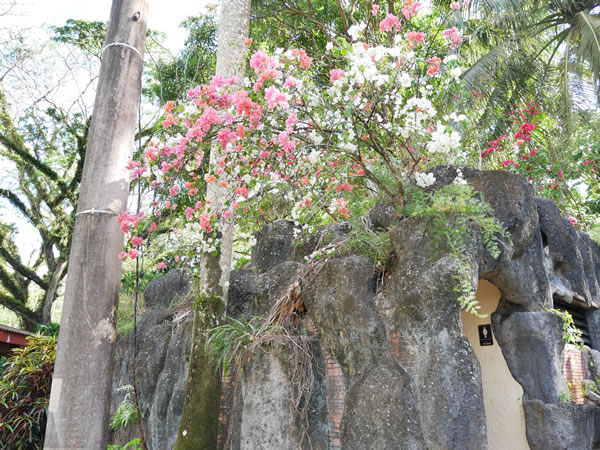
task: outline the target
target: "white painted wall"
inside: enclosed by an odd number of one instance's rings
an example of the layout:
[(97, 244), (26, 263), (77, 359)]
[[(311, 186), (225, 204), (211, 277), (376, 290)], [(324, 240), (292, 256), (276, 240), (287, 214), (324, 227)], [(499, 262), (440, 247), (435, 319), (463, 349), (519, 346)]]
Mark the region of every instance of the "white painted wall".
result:
[(496, 310), (501, 295), (498, 289), (492, 284), (480, 279), (476, 297), (481, 307), (480, 313), (488, 316), (482, 319), (464, 311), (462, 315), (463, 334), (468, 338), (481, 365), (483, 393), (487, 426), (488, 445), (490, 450), (524, 450), (530, 448), (526, 439), (526, 431), (522, 400), (523, 392), (522, 388), (512, 377), (500, 348), (494, 336), (494, 343), (490, 346), (480, 346), (478, 324), (491, 324), (491, 314)]

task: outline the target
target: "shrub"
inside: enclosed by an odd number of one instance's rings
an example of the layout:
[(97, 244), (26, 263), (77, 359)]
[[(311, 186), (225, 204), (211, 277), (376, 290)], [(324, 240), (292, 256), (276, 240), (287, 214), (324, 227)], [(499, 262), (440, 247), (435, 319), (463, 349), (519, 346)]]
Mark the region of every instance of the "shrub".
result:
[(17, 450), (26, 449), (42, 449), (46, 423), (46, 410), (49, 400), (56, 349), (56, 336), (44, 336), (39, 334), (28, 337), (28, 345), (24, 348), (15, 350), (4, 367), (3, 375), (0, 381), (0, 441), (4, 447)]

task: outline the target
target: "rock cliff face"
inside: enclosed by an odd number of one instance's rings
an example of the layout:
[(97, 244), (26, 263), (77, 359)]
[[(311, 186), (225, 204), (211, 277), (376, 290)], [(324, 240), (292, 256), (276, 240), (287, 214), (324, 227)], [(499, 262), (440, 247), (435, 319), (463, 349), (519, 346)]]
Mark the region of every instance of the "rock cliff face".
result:
[[(232, 274), (228, 314), (234, 317), (265, 316), (292, 282), (300, 281), (304, 311), (296, 311), (299, 331), (310, 337), (311, 365), (299, 368), (289, 348), (276, 345), (256, 351), (239, 376), (229, 376), (223, 384), (219, 441), (220, 448), (251, 449), (439, 449), (487, 449), (487, 432), (480, 364), (468, 340), (463, 336), (460, 311), (455, 290), (456, 260), (432, 250), (426, 224), (415, 219), (395, 220), (393, 211), (381, 206), (371, 213), (372, 226), (389, 229), (395, 255), (393, 267), (381, 275), (370, 260), (345, 250), (312, 271), (304, 257), (319, 247), (344, 240), (348, 232), (347, 224), (333, 225), (300, 244), (294, 243), (292, 222), (276, 221), (259, 233), (251, 265)], [(534, 198), (525, 180), (504, 172), (463, 171), (463, 176), (493, 207), (497, 217), (511, 234), (512, 242), (503, 242), (501, 258), (495, 260), (485, 251), (476, 232), (469, 243), (473, 286), (486, 279), (500, 289), (502, 297), (492, 320), (493, 332), (514, 379), (523, 387), (527, 439), (532, 449), (597, 448), (600, 443), (600, 407), (558, 402), (567, 387), (562, 371), (564, 345), (560, 320), (547, 310), (557, 300), (578, 305), (586, 314), (592, 347), (600, 349), (600, 314), (596, 308), (600, 301), (600, 252), (595, 243), (559, 215), (558, 207), (548, 200)], [(187, 273), (175, 270), (147, 287), (145, 295), (149, 310), (140, 323), (137, 338), (137, 383), (149, 448), (159, 449), (173, 448), (182, 409), (190, 347), (191, 314), (181, 318), (167, 308), (176, 293), (183, 294), (190, 287)], [(113, 411), (124, 395), (115, 389), (131, 383), (133, 337), (118, 340), (115, 361)], [(457, 172), (451, 166), (434, 169), (438, 185), (452, 182)], [(140, 433), (134, 428), (113, 436), (122, 443)], [(311, 387), (298, 382), (298, 370), (310, 371)], [(590, 349), (586, 353), (587, 362), (600, 361), (600, 353)], [(304, 388), (300, 406), (289, 402)], [(306, 405), (303, 417), (296, 411)]]

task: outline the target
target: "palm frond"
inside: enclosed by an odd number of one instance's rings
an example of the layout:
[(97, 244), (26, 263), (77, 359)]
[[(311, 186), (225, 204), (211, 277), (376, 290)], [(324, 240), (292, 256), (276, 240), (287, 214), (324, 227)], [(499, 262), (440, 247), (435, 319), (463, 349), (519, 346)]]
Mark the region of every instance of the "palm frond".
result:
[(585, 76), (584, 71), (588, 71), (590, 80), (593, 82), (598, 103), (600, 100), (600, 17), (593, 15), (586, 11), (582, 11), (574, 16), (571, 27), (572, 41), (577, 44), (574, 49), (575, 54), (577, 58), (577, 65), (580, 69), (579, 74)]

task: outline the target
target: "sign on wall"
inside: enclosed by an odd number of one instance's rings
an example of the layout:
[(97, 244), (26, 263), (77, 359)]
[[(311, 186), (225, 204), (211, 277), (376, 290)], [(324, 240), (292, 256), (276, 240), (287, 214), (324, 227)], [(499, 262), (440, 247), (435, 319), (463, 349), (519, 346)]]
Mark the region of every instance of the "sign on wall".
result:
[(493, 345), (493, 340), (491, 324), (484, 324), (478, 326), (480, 345), (481, 346), (489, 346)]

